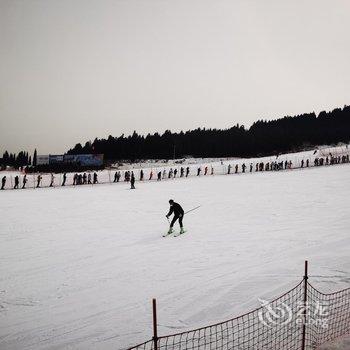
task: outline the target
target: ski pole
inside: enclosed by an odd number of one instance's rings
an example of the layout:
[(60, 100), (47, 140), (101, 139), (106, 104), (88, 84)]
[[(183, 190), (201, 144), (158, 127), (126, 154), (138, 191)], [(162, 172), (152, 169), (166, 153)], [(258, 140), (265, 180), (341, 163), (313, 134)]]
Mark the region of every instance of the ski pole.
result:
[(200, 208), (200, 205), (196, 207), (189, 210), (184, 213), (185, 214), (186, 214), (199, 208)]

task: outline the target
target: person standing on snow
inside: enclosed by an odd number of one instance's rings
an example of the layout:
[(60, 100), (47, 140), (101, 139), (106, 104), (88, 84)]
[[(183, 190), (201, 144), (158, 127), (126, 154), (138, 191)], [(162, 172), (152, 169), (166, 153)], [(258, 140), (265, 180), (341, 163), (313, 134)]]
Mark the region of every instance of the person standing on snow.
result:
[(17, 176), (19, 175), (15, 176), (15, 180), (14, 189), (18, 189), (19, 185), (19, 176)]
[(177, 203), (173, 201), (175, 200), (169, 199), (170, 209), (167, 215), (166, 214), (167, 220), (173, 213), (174, 215), (174, 216), (170, 224), (170, 228), (169, 229), (168, 234), (171, 234), (173, 231), (173, 227), (176, 221), (179, 220), (180, 230), (180, 234), (184, 233), (183, 224), (182, 220), (183, 222), (184, 211), (182, 207)]
[(114, 177), (114, 183), (117, 182), (119, 182), (121, 176), (120, 171), (116, 171)]
[(63, 174), (63, 178), (62, 185), (60, 186), (65, 186), (66, 181), (67, 177), (67, 174), (65, 173)]
[(27, 177), (26, 179), (27, 175), (25, 174), (23, 178), (23, 182), (22, 189), (24, 189), (26, 185), (27, 181)]
[(131, 183), (131, 189), (135, 189), (135, 177), (133, 171), (131, 173), (130, 185)]
[(36, 188), (40, 188), (41, 180), (42, 180), (42, 176), (39, 174), (37, 177), (37, 184)]
[(94, 172), (93, 175), (93, 184), (97, 184), (98, 182), (98, 176), (96, 172)]
[(54, 183), (54, 176), (52, 172), (51, 174), (51, 179), (50, 186), (48, 187), (53, 187)]
[(4, 190), (6, 183), (6, 176), (3, 176), (2, 179), (2, 185), (1, 190)]

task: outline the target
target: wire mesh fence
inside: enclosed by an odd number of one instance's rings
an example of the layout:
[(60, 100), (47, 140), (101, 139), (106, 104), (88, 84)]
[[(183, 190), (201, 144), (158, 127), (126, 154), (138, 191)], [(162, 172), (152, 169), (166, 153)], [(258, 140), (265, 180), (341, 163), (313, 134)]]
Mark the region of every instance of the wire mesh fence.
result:
[[(302, 302), (303, 298), (303, 291), (302, 282), (294, 288), (279, 298), (269, 303), (269, 308), (261, 307), (246, 314), (221, 323), (190, 331), (158, 338), (158, 350), (184, 350), (215, 349), (219, 350), (234, 349), (240, 349), (244, 350), (260, 348), (263, 349), (297, 349), (296, 345), (300, 344), (302, 333), (302, 327), (288, 318), (297, 316), (297, 311), (298, 302)], [(267, 315), (270, 309), (277, 310), (277, 318), (282, 317), (281, 323), (277, 324), (272, 315)], [(292, 313), (286, 312), (285, 305), (292, 305)]]
[(143, 343), (127, 349), (130, 350), (309, 350), (314, 349), (318, 346), (346, 334), (350, 333), (350, 288), (330, 294), (323, 294), (307, 282), (307, 274), (304, 279), (292, 289), (275, 300), (269, 302), (260, 300), (262, 306), (248, 313), (223, 322), (184, 332), (158, 337), (156, 332), (153, 338)]
[(307, 294), (308, 298), (307, 309), (307, 343), (310, 349), (313, 349), (320, 345), (333, 340), (343, 335), (350, 333), (350, 288), (330, 294), (326, 294), (322, 293), (308, 283), (307, 288)]

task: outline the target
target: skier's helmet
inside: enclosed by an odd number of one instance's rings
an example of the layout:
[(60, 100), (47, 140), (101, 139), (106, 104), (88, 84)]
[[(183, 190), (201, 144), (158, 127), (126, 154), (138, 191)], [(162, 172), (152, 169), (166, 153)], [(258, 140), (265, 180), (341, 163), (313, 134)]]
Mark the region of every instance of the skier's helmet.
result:
[(173, 204), (174, 202), (174, 200), (170, 199), (169, 202), (169, 204)]

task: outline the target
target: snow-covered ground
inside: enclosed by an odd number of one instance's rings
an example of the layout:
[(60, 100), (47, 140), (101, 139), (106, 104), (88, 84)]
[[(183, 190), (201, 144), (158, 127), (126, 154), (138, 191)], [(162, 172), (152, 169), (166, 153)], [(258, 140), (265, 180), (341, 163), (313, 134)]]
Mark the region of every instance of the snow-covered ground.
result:
[[(214, 323), (240, 314), (258, 306), (257, 297), (268, 299), (280, 295), (300, 281), (303, 274), (303, 261), (308, 258), (310, 266), (310, 282), (325, 293), (349, 287), (350, 283), (349, 227), (350, 191), (350, 164), (325, 167), (225, 176), (194, 177), (169, 181), (137, 183), (137, 190), (129, 190), (129, 184), (72, 187), (21, 191), (3, 191), (0, 195), (0, 349), (119, 349), (152, 338), (151, 297), (157, 297), (159, 332), (162, 335)], [(187, 210), (200, 204), (201, 208), (185, 216), (186, 234), (177, 238), (160, 236), (167, 230), (166, 214), (169, 198), (174, 198)]]

